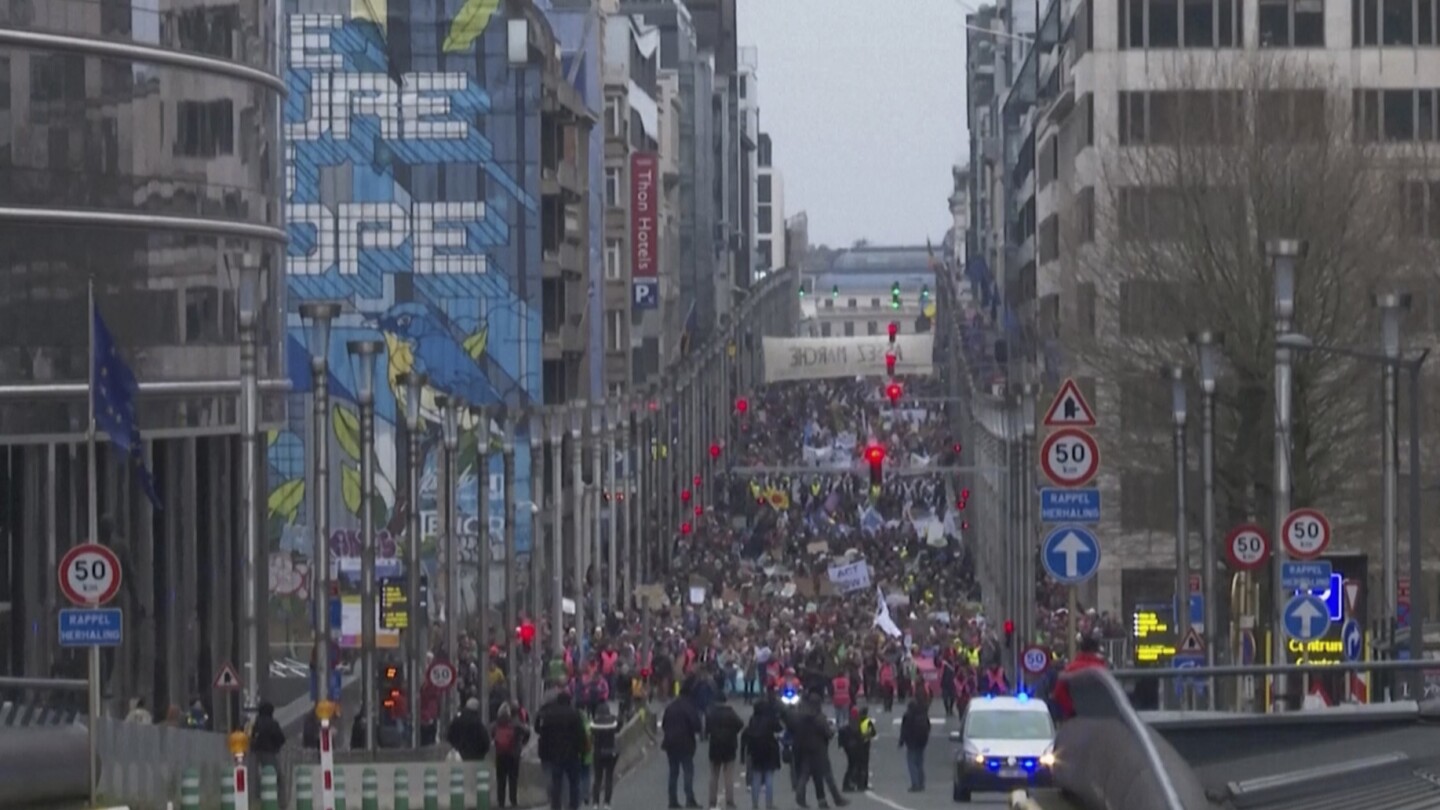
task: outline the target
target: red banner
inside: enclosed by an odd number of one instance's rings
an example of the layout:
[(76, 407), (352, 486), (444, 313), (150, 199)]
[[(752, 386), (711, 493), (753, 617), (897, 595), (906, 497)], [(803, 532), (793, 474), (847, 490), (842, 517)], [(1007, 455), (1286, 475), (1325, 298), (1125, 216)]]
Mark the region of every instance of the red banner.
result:
[(655, 153), (637, 152), (631, 155), (630, 163), (632, 278), (637, 279), (658, 277), (658, 218), (659, 212), (658, 157)]

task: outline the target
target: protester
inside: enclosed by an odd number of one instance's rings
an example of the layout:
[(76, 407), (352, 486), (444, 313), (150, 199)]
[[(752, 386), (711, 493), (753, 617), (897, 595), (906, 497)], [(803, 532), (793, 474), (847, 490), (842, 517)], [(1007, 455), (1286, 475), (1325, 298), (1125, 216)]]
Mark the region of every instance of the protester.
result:
[(683, 784), (687, 808), (701, 808), (694, 794), (694, 758), (697, 748), (697, 740), (704, 730), (702, 717), (691, 698), (690, 689), (682, 688), (681, 694), (667, 706), (662, 717), (662, 750), (666, 752), (668, 763), (668, 807), (674, 810), (681, 807), (678, 801), (677, 784), (683, 774)]
[(739, 739), (745, 725), (733, 708), (729, 705), (722, 691), (716, 702), (708, 711), (705, 723), (709, 744), (710, 777), (708, 807), (717, 807), (722, 791), (726, 807), (734, 808), (733, 786), (735, 779), (735, 765), (739, 752)]
[(284, 803), (284, 792), (283, 769), (280, 763), (280, 754), (286, 741), (286, 736), (280, 724), (274, 717), (275, 707), (270, 701), (261, 701), (257, 708), (257, 715), (250, 729), (250, 747), (257, 766), (262, 770), (267, 766), (274, 769), (277, 779), (277, 789), (282, 806)]
[(1091, 637), (1086, 637), (1080, 641), (1076, 656), (1065, 668), (1052, 691), (1050, 705), (1053, 713), (1061, 720), (1075, 716), (1075, 710), (1067, 676), (1082, 670), (1098, 668), (1102, 669), (1107, 668), (1107, 662), (1101, 654), (1099, 641)]
[(931, 731), (931, 724), (926, 705), (917, 698), (910, 702), (902, 719), (899, 746), (905, 749), (905, 754), (910, 783), (909, 792), (923, 792), (925, 788), (925, 773), (924, 769), (925, 753)]
[(618, 736), (619, 726), (617, 718), (606, 702), (597, 707), (591, 726), (592, 789), (590, 803), (602, 810), (610, 810), (614, 787), (616, 766), (618, 761)]
[(568, 786), (568, 810), (579, 810), (581, 799), (581, 763), (587, 740), (581, 713), (573, 706), (568, 692), (560, 691), (536, 716), (535, 729), (539, 737), (538, 752), (539, 758), (549, 777), (549, 794), (551, 810), (562, 810), (563, 789)]
[(496, 788), (494, 794), (497, 808), (512, 807), (518, 807), (517, 798), (521, 754), (530, 736), (530, 731), (513, 716), (511, 705), (503, 702), (497, 709), (497, 717), (492, 734), (495, 757)]
[(465, 762), (483, 761), (487, 756), (491, 747), (491, 739), (481, 715), (481, 704), (477, 698), (469, 698), (463, 708), (451, 721), (447, 731), (446, 740)]
[(779, 736), (783, 730), (776, 714), (758, 704), (740, 738), (740, 756), (746, 767), (751, 799), (751, 810), (759, 810), (762, 788), (764, 793), (766, 810), (774, 810), (774, 774), (781, 768), (782, 760)]

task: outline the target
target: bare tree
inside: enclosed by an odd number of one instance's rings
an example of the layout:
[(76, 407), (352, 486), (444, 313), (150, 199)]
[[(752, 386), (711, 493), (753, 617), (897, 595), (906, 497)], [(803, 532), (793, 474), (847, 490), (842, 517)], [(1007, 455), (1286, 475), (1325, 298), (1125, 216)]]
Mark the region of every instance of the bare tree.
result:
[[(1125, 466), (1169, 469), (1168, 455), (1157, 451), (1157, 440), (1169, 434), (1156, 430), (1167, 420), (1169, 392), (1156, 373), (1163, 364), (1194, 361), (1185, 335), (1204, 328), (1224, 333), (1225, 377), (1217, 389), (1217, 476), (1223, 521), (1268, 516), (1273, 462), (1274, 281), (1265, 254), (1266, 239), (1291, 238), (1309, 243), (1297, 273), (1295, 329), (1319, 343), (1344, 346), (1373, 345), (1378, 338), (1368, 296), (1412, 275), (1426, 256), (1408, 236), (1396, 208), (1400, 179), (1427, 156), (1358, 138), (1350, 95), (1327, 90), (1328, 77), (1273, 54), (1260, 54), (1228, 67), (1208, 67), (1173, 76), (1167, 87), (1216, 89), (1120, 94), (1118, 143), (1099, 143), (1091, 220), (1069, 223), (1060, 239), (1072, 277), (1094, 286), (1098, 327), (1081, 354), (1099, 378), (1122, 384), (1122, 413), (1143, 414), (1112, 439)], [(1374, 468), (1373, 407), (1376, 369), (1316, 353), (1299, 353), (1295, 359), (1291, 456), (1296, 504), (1328, 505), (1356, 497), (1355, 471)]]

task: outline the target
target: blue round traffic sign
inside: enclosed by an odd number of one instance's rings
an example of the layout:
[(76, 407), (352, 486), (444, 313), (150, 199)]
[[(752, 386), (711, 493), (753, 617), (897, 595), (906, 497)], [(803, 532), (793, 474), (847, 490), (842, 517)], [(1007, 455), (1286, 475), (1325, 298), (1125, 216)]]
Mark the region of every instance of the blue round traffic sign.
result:
[(1351, 619), (1345, 622), (1342, 632), (1342, 641), (1344, 655), (1347, 661), (1355, 662), (1361, 660), (1363, 649), (1363, 637), (1358, 621)]
[(1294, 597), (1286, 605), (1283, 613), (1285, 629), (1288, 636), (1299, 641), (1309, 641), (1323, 636), (1328, 630), (1330, 622), (1328, 607), (1321, 598), (1306, 593)]
[(1101, 556), (1100, 546), (1094, 534), (1084, 528), (1069, 526), (1063, 526), (1053, 530), (1046, 538), (1042, 547), (1042, 562), (1046, 571), (1052, 579), (1063, 584), (1079, 584), (1093, 577), (1098, 569)]

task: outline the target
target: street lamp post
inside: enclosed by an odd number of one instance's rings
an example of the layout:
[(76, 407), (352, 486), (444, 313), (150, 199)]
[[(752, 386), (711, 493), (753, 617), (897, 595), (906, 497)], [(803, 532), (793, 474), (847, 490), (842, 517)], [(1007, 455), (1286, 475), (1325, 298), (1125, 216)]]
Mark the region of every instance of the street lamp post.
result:
[(423, 528), (420, 507), (421, 479), (423, 475), (423, 432), (425, 424), (421, 416), (421, 396), (427, 378), (418, 372), (402, 374), (399, 381), (404, 388), (408, 439), (408, 491), (409, 509), (406, 548), (406, 565), (409, 600), (409, 619), (406, 633), (409, 664), (407, 668), (407, 684), (411, 698), (409, 702), (412, 747), (419, 749), (421, 743), (421, 701), (413, 698), (421, 693), (427, 649), (426, 615), (421, 611), (421, 551)]
[(375, 390), (374, 381), (377, 359), (383, 345), (379, 341), (362, 340), (347, 342), (347, 351), (357, 361), (355, 370), (358, 388), (361, 456), (360, 463), (361, 572), (361, 616), (362, 688), (364, 696), (365, 750), (372, 753), (376, 750), (377, 725), (376, 648), (376, 544), (374, 520)]
[[(1217, 647), (1219, 643), (1219, 603), (1217, 584), (1218, 575), (1216, 542), (1215, 465), (1214, 431), (1215, 413), (1215, 392), (1221, 348), (1225, 342), (1223, 334), (1205, 330), (1191, 336), (1191, 341), (1197, 348), (1197, 375), (1201, 393), (1201, 452), (1202, 498), (1202, 588), (1204, 595), (1204, 610), (1202, 616), (1202, 630), (1206, 643), (1206, 667), (1214, 666)], [(1209, 710), (1215, 709), (1215, 681), (1211, 678), (1206, 691)]]
[(608, 408), (605, 452), (602, 467), (605, 484), (604, 493), (608, 493), (608, 533), (606, 545), (606, 610), (611, 613), (620, 610), (618, 586), (619, 505), (618, 498), (619, 487), (615, 470), (615, 462), (618, 434), (620, 430), (622, 409), (619, 401), (611, 401)]
[[(1383, 507), (1382, 553), (1383, 561), (1383, 595), (1382, 612), (1388, 640), (1394, 643), (1398, 597), (1398, 370), (1397, 363), (1386, 363), (1382, 369), (1383, 419), (1382, 430)], [(1400, 320), (1403, 311), (1409, 308), (1411, 301), (1409, 294), (1387, 293), (1374, 296), (1372, 302), (1381, 311), (1381, 351), (1387, 357), (1397, 361), (1401, 354)]]
[[(1275, 349), (1275, 421), (1273, 457), (1273, 513), (1272, 536), (1276, 539), (1272, 556), (1272, 661), (1286, 661), (1284, 610), (1285, 604), (1282, 571), (1288, 556), (1280, 539), (1285, 521), (1291, 508), (1290, 440), (1292, 413), (1292, 352), (1278, 337), (1292, 332), (1295, 307), (1296, 263), (1306, 253), (1306, 243), (1291, 239), (1273, 239), (1266, 242), (1266, 252), (1274, 275), (1274, 330), (1277, 337)], [(1288, 697), (1288, 677), (1278, 673), (1272, 680), (1272, 704), (1276, 710), (1283, 711)]]
[(518, 414), (508, 414), (501, 428), (504, 495), (504, 586), (505, 592), (503, 633), (506, 645), (506, 672), (513, 699), (520, 699), (521, 682), (516, 643), (518, 593), (516, 528), (518, 491), (517, 487), (515, 433), (519, 430), (522, 419)]
[(332, 666), (329, 643), (331, 639), (329, 600), (331, 595), (331, 577), (328, 542), (329, 536), (329, 439), (330, 429), (328, 383), (329, 373), (328, 360), (330, 349), (332, 324), (341, 311), (340, 304), (333, 302), (307, 302), (300, 305), (300, 316), (309, 324), (313, 407), (311, 452), (313, 489), (310, 493), (311, 519), (313, 526), (312, 543), (314, 586), (311, 593), (315, 603), (315, 628), (314, 653), (317, 702), (338, 699), (339, 695), (331, 694), (330, 679)]
[(577, 654), (583, 664), (584, 648), (583, 640), (587, 637), (588, 627), (586, 619), (587, 602), (585, 597), (584, 578), (588, 522), (586, 512), (586, 489), (583, 478), (583, 449), (582, 439), (587, 403), (583, 400), (571, 402), (567, 417), (572, 449), (571, 458), (571, 535), (572, 551), (571, 562), (572, 587), (574, 594), (575, 626), (579, 650)]
[[(443, 546), (445, 599), (444, 604), (446, 653), (452, 666), (460, 665), (459, 642), (459, 548), (456, 501), (457, 489), (456, 473), (458, 441), (458, 411), (460, 406), (445, 395), (438, 395), (435, 400), (440, 412), (442, 448), (437, 473), (437, 504), (440, 508), (440, 521)], [(446, 718), (453, 718), (458, 711), (458, 690), (452, 689), (445, 693)]]
[[(1186, 443), (1187, 397), (1184, 366), (1175, 365), (1162, 370), (1163, 377), (1169, 381), (1171, 388), (1175, 482), (1175, 510), (1176, 532), (1175, 540), (1176, 572), (1175, 610), (1177, 634), (1182, 640), (1188, 638), (1191, 628), (1189, 608), (1189, 576), (1190, 572), (1187, 515), (1187, 447)], [(1182, 685), (1182, 706), (1188, 705), (1189, 685)]]
[(491, 559), (489, 510), (490, 506), (490, 413), (488, 408), (480, 406), (473, 409), (472, 414), (475, 420), (476, 442), (477, 549), (478, 567), (477, 608), (479, 624), (479, 642), (477, 646), (480, 665), (481, 695), (488, 695), (490, 687), (489, 672), (491, 664), (489, 660), (490, 638), (490, 609), (492, 598), (490, 577)]
[[(564, 644), (564, 615), (563, 611), (564, 591), (564, 527), (562, 490), (563, 484), (563, 443), (566, 426), (566, 413), (562, 407), (556, 406), (548, 416), (550, 441), (551, 485), (551, 515), (549, 575), (551, 587), (551, 613), (554, 630), (551, 651), (557, 658), (563, 656)], [(579, 633), (579, 606), (577, 601), (576, 608), (577, 643), (581, 637)]]
[(1021, 511), (1020, 530), (1019, 563), (1021, 592), (1017, 619), (1022, 640), (1017, 645), (1021, 650), (1035, 638), (1035, 575), (1034, 564), (1036, 555), (1035, 538), (1035, 510), (1034, 495), (1037, 491), (1035, 477), (1036, 401), (1039, 386), (1028, 381), (1020, 386), (1020, 423), (1021, 432), (1020, 469), (1021, 491), (1019, 501)]
[(259, 607), (262, 596), (260, 573), (264, 560), (261, 550), (259, 501), (260, 497), (259, 414), (259, 396), (256, 327), (261, 299), (260, 291), (261, 269), (247, 260), (239, 267), (240, 289), (238, 314), (241, 392), (242, 496), (242, 524), (243, 546), (241, 565), (243, 576), (242, 606), (245, 642), (243, 667), (246, 689), (244, 708), (247, 715), (257, 710), (264, 680), (269, 675), (262, 653)]

